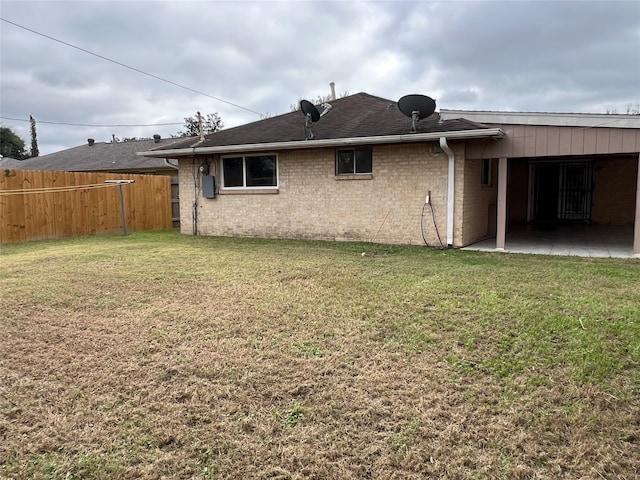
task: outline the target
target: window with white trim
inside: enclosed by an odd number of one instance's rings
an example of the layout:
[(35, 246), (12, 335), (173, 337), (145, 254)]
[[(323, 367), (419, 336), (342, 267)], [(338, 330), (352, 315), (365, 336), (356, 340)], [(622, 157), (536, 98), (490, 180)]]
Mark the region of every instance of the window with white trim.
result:
[(272, 188), (278, 186), (277, 169), (277, 157), (274, 153), (269, 155), (252, 155), (225, 157), (222, 160), (222, 166), (223, 188)]
[(336, 175), (372, 174), (372, 148), (354, 148), (352, 149), (341, 149), (336, 151)]

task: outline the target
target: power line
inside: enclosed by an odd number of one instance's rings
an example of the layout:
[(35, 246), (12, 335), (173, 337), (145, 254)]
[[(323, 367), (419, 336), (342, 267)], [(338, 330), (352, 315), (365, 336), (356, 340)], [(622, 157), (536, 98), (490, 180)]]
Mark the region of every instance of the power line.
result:
[[(183, 125), (185, 122), (179, 123), (167, 123), (145, 124), (82, 124), (76, 123), (58, 122), (39, 120), (36, 119), (37, 123), (57, 125), (71, 126), (80, 127), (95, 127), (99, 128), (104, 127), (145, 127), (164, 126)], [(0, 119), (7, 120), (25, 122), (29, 122), (31, 120), (8, 117), (0, 116)]]
[(265, 115), (259, 112), (205, 93), (200, 91), (180, 84), (164, 78), (147, 72), (101, 55), (72, 44), (39, 32), (0, 17), (0, 20), (32, 33), (62, 44), (107, 61), (136, 72), (156, 79), (189, 91), (244, 110), (258, 115), (263, 118)]

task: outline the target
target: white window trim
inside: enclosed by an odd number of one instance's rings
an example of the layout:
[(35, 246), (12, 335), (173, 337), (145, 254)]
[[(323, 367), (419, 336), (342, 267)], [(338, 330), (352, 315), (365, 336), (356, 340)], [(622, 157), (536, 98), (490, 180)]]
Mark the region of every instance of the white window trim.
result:
[[(220, 188), (219, 186), (220, 191), (242, 191), (265, 190), (279, 190), (279, 167), (278, 154), (274, 152), (262, 152), (260, 153), (236, 154), (225, 155), (220, 158), (220, 169), (221, 175)], [(276, 185), (266, 186), (246, 186), (246, 157), (255, 157), (257, 156), (274, 156), (276, 161), (275, 168), (276, 166)], [(242, 165), (243, 169), (242, 175), (243, 179), (243, 186), (228, 187), (224, 185), (224, 158), (238, 158), (240, 157), (243, 159)]]

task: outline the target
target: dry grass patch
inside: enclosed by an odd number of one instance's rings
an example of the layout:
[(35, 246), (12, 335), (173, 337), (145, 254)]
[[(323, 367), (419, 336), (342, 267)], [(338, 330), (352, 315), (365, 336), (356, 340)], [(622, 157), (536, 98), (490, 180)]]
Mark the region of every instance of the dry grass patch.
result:
[(317, 479), (506, 478), (636, 478), (640, 469), (640, 263), (633, 261), (503, 255), (357, 244), (184, 237), (171, 232), (32, 243), (2, 247), (0, 348), (0, 478), (200, 478)]

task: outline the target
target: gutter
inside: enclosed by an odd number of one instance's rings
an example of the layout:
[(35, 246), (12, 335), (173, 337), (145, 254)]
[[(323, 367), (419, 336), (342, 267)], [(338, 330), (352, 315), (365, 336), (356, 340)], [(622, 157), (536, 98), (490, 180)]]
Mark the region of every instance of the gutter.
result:
[(499, 128), (484, 129), (457, 131), (407, 134), (365, 137), (356, 137), (340, 139), (320, 139), (305, 141), (296, 141), (261, 143), (204, 147), (194, 147), (166, 150), (157, 150), (137, 152), (138, 156), (166, 158), (170, 157), (191, 156), (199, 154), (232, 153), (245, 152), (268, 151), (330, 147), (381, 144), (411, 143), (431, 141), (439, 141), (445, 133), (448, 140), (466, 139), (501, 138), (506, 134)]
[(446, 234), (447, 240), (447, 246), (453, 246), (454, 216), (455, 184), (455, 156), (453, 151), (449, 146), (447, 142), (447, 137), (442, 136), (439, 140), (440, 146), (447, 155), (449, 160), (448, 165), (448, 175), (447, 198), (447, 230)]

